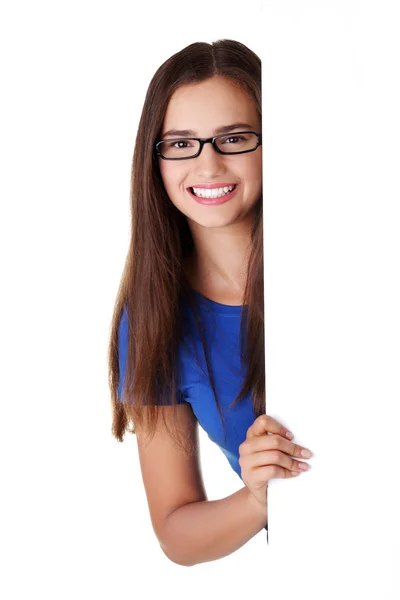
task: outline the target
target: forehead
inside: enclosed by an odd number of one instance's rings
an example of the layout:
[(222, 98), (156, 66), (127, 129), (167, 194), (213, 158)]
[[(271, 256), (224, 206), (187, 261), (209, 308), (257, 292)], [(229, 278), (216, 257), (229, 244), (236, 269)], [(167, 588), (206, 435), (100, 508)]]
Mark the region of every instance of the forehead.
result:
[(215, 129), (229, 123), (240, 122), (251, 123), (254, 127), (258, 126), (260, 119), (254, 101), (248, 93), (232, 81), (219, 77), (213, 77), (203, 82), (183, 85), (174, 93), (168, 104), (163, 125), (163, 131), (170, 129), (192, 129), (200, 135), (211, 135)]

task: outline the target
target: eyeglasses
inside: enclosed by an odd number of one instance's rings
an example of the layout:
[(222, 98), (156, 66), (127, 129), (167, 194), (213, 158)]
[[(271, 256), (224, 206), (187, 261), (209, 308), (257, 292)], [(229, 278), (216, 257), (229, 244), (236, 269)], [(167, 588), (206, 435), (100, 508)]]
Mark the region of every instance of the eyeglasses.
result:
[(194, 158), (200, 155), (205, 143), (211, 143), (216, 151), (220, 154), (224, 155), (241, 154), (255, 151), (258, 147), (262, 145), (262, 134), (254, 132), (244, 131), (234, 133), (216, 136), (209, 138), (176, 138), (157, 142), (154, 147), (155, 155), (165, 160), (182, 160)]

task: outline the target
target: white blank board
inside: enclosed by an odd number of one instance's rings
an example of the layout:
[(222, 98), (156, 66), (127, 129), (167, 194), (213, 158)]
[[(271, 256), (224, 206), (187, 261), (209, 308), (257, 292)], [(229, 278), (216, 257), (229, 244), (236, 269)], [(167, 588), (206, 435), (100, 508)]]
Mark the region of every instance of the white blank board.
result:
[(398, 431), (400, 392), (400, 208), (400, 163), (399, 6), (395, 1), (268, 1), (263, 4), (263, 106), (265, 311), (267, 411), (294, 432), (294, 441), (313, 450), (309, 472), (290, 480), (273, 480), (269, 486), (269, 542), (266, 573), (269, 597), (319, 599), (377, 598), (394, 600), (400, 598), (400, 556)]

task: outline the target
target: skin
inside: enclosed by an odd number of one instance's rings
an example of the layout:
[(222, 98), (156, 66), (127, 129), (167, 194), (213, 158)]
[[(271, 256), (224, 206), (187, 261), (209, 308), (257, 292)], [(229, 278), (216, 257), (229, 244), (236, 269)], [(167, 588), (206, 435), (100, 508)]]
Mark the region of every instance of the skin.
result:
[[(186, 264), (193, 283), (210, 297), (225, 298), (227, 302), (238, 303), (244, 291), (251, 238), (250, 232), (254, 216), (254, 209), (262, 191), (262, 148), (246, 154), (228, 156), (218, 154), (210, 144), (206, 144), (199, 156), (193, 159), (178, 161), (159, 160), (160, 171), (166, 191), (173, 204), (186, 216), (195, 244), (195, 251)], [(248, 94), (226, 78), (216, 76), (200, 83), (183, 85), (174, 93), (168, 105), (162, 131), (173, 129), (193, 129), (196, 137), (212, 137), (218, 127), (237, 122), (250, 123), (249, 131), (261, 132), (261, 122), (253, 100)], [(209, 206), (198, 204), (186, 189), (194, 184), (210, 184), (230, 181), (239, 185), (237, 192), (231, 200), (221, 205)]]

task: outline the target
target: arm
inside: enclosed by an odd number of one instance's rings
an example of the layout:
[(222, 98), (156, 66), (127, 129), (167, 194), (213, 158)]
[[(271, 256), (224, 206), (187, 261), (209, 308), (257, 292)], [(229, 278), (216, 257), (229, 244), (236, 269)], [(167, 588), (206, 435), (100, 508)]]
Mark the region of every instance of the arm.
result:
[[(137, 438), (140, 464), (153, 528), (163, 551), (170, 560), (183, 566), (190, 566), (224, 557), (242, 546), (267, 524), (267, 509), (262, 508), (246, 487), (223, 499), (208, 501), (202, 478), (199, 457), (198, 423), (190, 405), (185, 403), (177, 407), (177, 417), (179, 430), (196, 448), (195, 455), (187, 456), (177, 449), (165, 427), (160, 425), (151, 441), (146, 444), (142, 433), (137, 432)], [(158, 409), (164, 411), (167, 419), (171, 413), (171, 407), (165, 406)]]
[(168, 550), (168, 555), (174, 562), (186, 566), (192, 566), (199, 563), (215, 560), (230, 554), (238, 549), (264, 528), (267, 523), (267, 513), (258, 505), (246, 486), (231, 495), (219, 500), (196, 502), (182, 506), (169, 514), (165, 521), (163, 537), (165, 541), (164, 552)]

